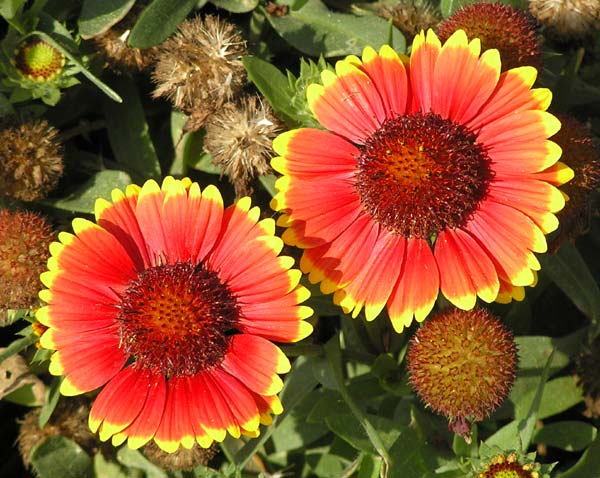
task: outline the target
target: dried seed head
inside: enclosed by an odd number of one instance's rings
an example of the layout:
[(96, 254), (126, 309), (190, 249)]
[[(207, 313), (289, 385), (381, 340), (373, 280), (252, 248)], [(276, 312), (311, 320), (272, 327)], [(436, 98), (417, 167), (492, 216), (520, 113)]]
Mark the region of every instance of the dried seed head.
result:
[(528, 12), (498, 2), (494, 3), (479, 3), (468, 5), (458, 10), (451, 16), (438, 25), (437, 33), (443, 44), (457, 29), (463, 29), (469, 38), (480, 38), (482, 50), (493, 49), (499, 50), (503, 70), (524, 66), (533, 66), (540, 69), (541, 65), (541, 45), (540, 38), (537, 32), (537, 23), (534, 17)]
[(517, 350), (512, 335), (497, 318), (483, 308), (466, 311), (455, 309), (445, 311), (427, 320), (410, 341), (407, 360), (411, 384), (423, 401), (435, 411), (449, 418), (449, 429), (469, 439), (470, 422), (482, 420), (491, 414), (506, 398), (514, 382), (517, 366)]
[(25, 201), (33, 201), (44, 198), (56, 185), (63, 172), (62, 146), (57, 142), (58, 131), (43, 120), (27, 121), (17, 125), (4, 125), (0, 130), (0, 196), (6, 196)]
[(594, 29), (600, 29), (600, 2), (597, 0), (530, 0), (529, 5), (529, 10), (532, 14), (540, 23), (546, 27), (548, 33), (554, 40), (566, 42), (573, 40), (580, 40), (591, 34)]
[(95, 435), (90, 432), (88, 425), (88, 419), (90, 408), (90, 400), (84, 397), (69, 397), (68, 400), (61, 399), (47, 424), (41, 430), (38, 425), (41, 408), (37, 408), (25, 414), (20, 426), (19, 434), (17, 438), (17, 445), (24, 464), (30, 468), (30, 453), (34, 446), (49, 437), (61, 435), (74, 441), (87, 451), (94, 453), (100, 445)]
[(117, 73), (126, 72), (136, 72), (146, 70), (153, 62), (157, 51), (156, 47), (145, 49), (133, 48), (127, 44), (128, 37), (140, 14), (145, 7), (147, 2), (136, 2), (131, 9), (123, 19), (114, 25), (107, 31), (93, 38), (99, 52), (105, 60), (106, 66)]
[(44, 218), (34, 213), (21, 211), (13, 212), (6, 209), (0, 209), (0, 317), (4, 318), (6, 309), (21, 309), (32, 308), (38, 304), (37, 294), (41, 287), (39, 276), (46, 268), (46, 263), (49, 256), (48, 248), (54, 237), (54, 233)]
[(597, 209), (598, 190), (600, 186), (600, 149), (590, 135), (587, 126), (571, 116), (562, 114), (556, 114), (562, 125), (560, 131), (550, 139), (555, 142), (562, 148), (562, 155), (561, 160), (574, 170), (574, 178), (562, 187), (562, 191), (570, 198), (563, 209), (557, 213), (560, 224), (559, 234), (551, 241), (550, 250), (556, 251), (565, 240), (572, 242), (589, 230), (592, 213)]
[(180, 25), (177, 33), (159, 46), (153, 76), (156, 88), (153, 94), (154, 98), (163, 97), (168, 98), (175, 108), (190, 116), (188, 130), (195, 130), (200, 128), (208, 116), (218, 109), (240, 91), (245, 78), (245, 70), (240, 58), (247, 52), (244, 40), (233, 25), (214, 16), (208, 15), (204, 19), (198, 18), (185, 21)]
[(273, 114), (269, 105), (256, 96), (245, 96), (235, 103), (227, 103), (218, 111), (210, 116), (206, 124), (206, 133), (204, 144), (206, 151), (212, 155), (213, 161), (229, 179), (234, 186), (238, 198), (249, 194), (253, 191), (250, 184), (255, 176), (271, 172), (268, 162), (273, 155), (271, 145), (274, 138), (282, 129), (281, 123)]
[(207, 465), (210, 460), (217, 454), (219, 447), (214, 443), (207, 449), (199, 447), (196, 443), (190, 450), (180, 446), (175, 453), (168, 453), (160, 449), (154, 441), (150, 441), (143, 449), (145, 456), (152, 462), (158, 466), (168, 471), (191, 470), (200, 465)]
[(377, 14), (387, 20), (391, 20), (395, 27), (402, 31), (410, 40), (422, 30), (426, 31), (428, 28), (433, 28), (439, 23), (440, 19), (439, 12), (430, 3), (420, 3), (402, 2), (392, 6), (384, 5), (380, 8)]
[(40, 39), (36, 39), (25, 42), (15, 52), (13, 62), (17, 71), (24, 77), (39, 82), (44, 82), (49, 81), (56, 77), (62, 70), (66, 62), (64, 55), (58, 50), (51, 45)]

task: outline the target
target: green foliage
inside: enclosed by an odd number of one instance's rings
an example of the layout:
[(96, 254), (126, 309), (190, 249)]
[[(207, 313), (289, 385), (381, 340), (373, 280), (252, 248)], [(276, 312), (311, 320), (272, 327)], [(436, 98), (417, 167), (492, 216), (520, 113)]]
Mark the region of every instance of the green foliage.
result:
[(148, 48), (157, 45), (166, 39), (176, 30), (177, 26), (192, 10), (198, 4), (197, 0), (153, 0), (147, 8), (141, 14), (128, 39), (128, 44), (133, 47), (138, 48)]
[(79, 18), (79, 32), (83, 38), (87, 38), (95, 36), (105, 32), (112, 26), (120, 21), (128, 12), (134, 4), (136, 0), (114, 0), (99, 2), (92, 0), (84, 0), (82, 7), (81, 14)]
[(30, 457), (31, 464), (40, 478), (89, 478), (93, 477), (92, 461), (88, 454), (75, 442), (59, 435), (47, 438), (38, 444), (32, 449)]
[[(308, 0), (302, 7), (296, 10), (290, 10), (289, 14), (280, 17), (269, 15), (268, 20), (280, 36), (302, 53), (313, 56), (335, 57), (350, 54), (360, 54), (365, 46), (371, 46), (377, 49), (382, 45), (388, 43), (391, 28), (393, 46), (399, 52), (404, 52), (406, 48), (406, 42), (401, 32), (381, 18), (369, 15), (361, 16), (355, 16), (330, 10), (319, 0)], [(287, 0), (281, 4), (292, 4), (292, 0)]]

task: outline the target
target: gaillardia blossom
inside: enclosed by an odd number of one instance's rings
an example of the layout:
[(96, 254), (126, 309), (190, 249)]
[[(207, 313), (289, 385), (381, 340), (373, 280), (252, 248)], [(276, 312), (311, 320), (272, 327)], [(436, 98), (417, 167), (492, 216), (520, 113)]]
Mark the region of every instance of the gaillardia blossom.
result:
[(556, 212), (564, 206), (563, 194), (555, 187), (572, 178), (572, 171), (558, 161), (562, 150), (548, 138), (559, 130), (560, 122), (546, 111), (552, 98), (549, 89), (531, 89), (537, 75), (534, 67), (520, 67), (502, 72), (498, 50), (490, 49), (480, 54), (480, 40), (469, 41), (463, 30), (456, 31), (443, 46), (432, 30), (415, 36), (410, 60), (399, 56), (387, 45), (378, 52), (366, 47), (361, 58), (350, 56), (336, 64), (335, 72), (322, 71), (322, 84), (311, 84), (307, 91), (308, 104), (317, 120), (326, 130), (305, 128), (289, 131), (274, 139), (274, 150), (281, 156), (272, 159), (272, 167), (284, 175), (276, 182), (277, 192), (271, 207), (284, 213), (277, 224), (288, 227), (282, 237), (286, 243), (305, 249), (300, 265), (312, 283), (320, 282), (322, 293), (334, 293), (334, 301), (355, 318), (364, 307), (367, 320), (373, 320), (386, 305), (395, 330), (400, 331), (414, 319), (423, 320), (431, 310), (440, 290), (453, 305), (466, 310), (474, 307), (477, 296), (487, 302), (522, 297), (523, 287), (533, 284), (540, 265), (533, 252), (547, 251), (545, 234), (557, 228)]
[(224, 439), (227, 431), (236, 438), (242, 434), (257, 436), (260, 423), (270, 423), (270, 414), (282, 412), (277, 395), (283, 384), (277, 373), (288, 372), (290, 363), (273, 341), (286, 342), (298, 341), (312, 332), (311, 325), (302, 320), (313, 313), (308, 307), (297, 305), (310, 295), (299, 283), (300, 271), (291, 268), (294, 261), (289, 257), (278, 257), (284, 243), (274, 235), (275, 224), (272, 219), (259, 220), (259, 208), (251, 208), (247, 196), (224, 210), (220, 192), (212, 185), (201, 191), (197, 183), (167, 177), (161, 187), (151, 179), (141, 187), (130, 185), (125, 192), (114, 190), (111, 202), (99, 198), (95, 209), (96, 223), (82, 219), (73, 220), (74, 234), (62, 232), (50, 248), (49, 270), (40, 276), (46, 288), (39, 295), (48, 305), (38, 310), (37, 319), (49, 328), (40, 339), (42, 347), (56, 350), (51, 358), (50, 373), (65, 376), (60, 389), (64, 395), (76, 395), (103, 387), (90, 410), (89, 424), (93, 432), (99, 431), (101, 441), (111, 437), (115, 446), (127, 440), (130, 447), (138, 448), (152, 439), (166, 452), (175, 452), (180, 445), (191, 450), (195, 442), (204, 448)]

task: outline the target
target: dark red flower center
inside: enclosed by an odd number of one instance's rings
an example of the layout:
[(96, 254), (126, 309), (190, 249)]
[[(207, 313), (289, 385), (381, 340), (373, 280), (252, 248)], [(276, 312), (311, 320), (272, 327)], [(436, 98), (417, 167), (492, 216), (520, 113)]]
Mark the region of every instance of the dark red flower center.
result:
[(241, 313), (235, 297), (214, 271), (202, 264), (193, 264), (188, 261), (148, 268), (130, 283), (121, 300), (118, 320), (120, 327), (121, 347), (134, 358), (140, 367), (154, 370), (169, 376), (192, 375), (220, 363), (227, 351), (231, 335), (237, 333), (236, 326)]
[(489, 157), (483, 145), (477, 142), (477, 135), (463, 125), (457, 124), (434, 113), (416, 113), (389, 120), (367, 140), (358, 159), (358, 170), (355, 180), (355, 185), (365, 211), (390, 231), (408, 237), (430, 238), (443, 230), (457, 228), (464, 226), (485, 196), (492, 176)]

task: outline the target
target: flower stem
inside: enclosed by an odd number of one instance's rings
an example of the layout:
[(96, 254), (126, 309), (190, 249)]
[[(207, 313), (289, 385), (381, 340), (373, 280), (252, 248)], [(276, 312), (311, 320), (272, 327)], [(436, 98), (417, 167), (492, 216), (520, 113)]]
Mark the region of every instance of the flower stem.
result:
[(386, 448), (382, 440), (377, 431), (369, 421), (363, 411), (357, 404), (350, 394), (345, 384), (342, 369), (342, 356), (339, 341), (339, 334), (330, 340), (324, 347), (326, 356), (337, 386), (338, 391), (364, 429), (369, 439), (377, 452), (383, 460), (383, 468), (381, 471), (381, 476), (386, 477), (389, 468), (390, 458)]

